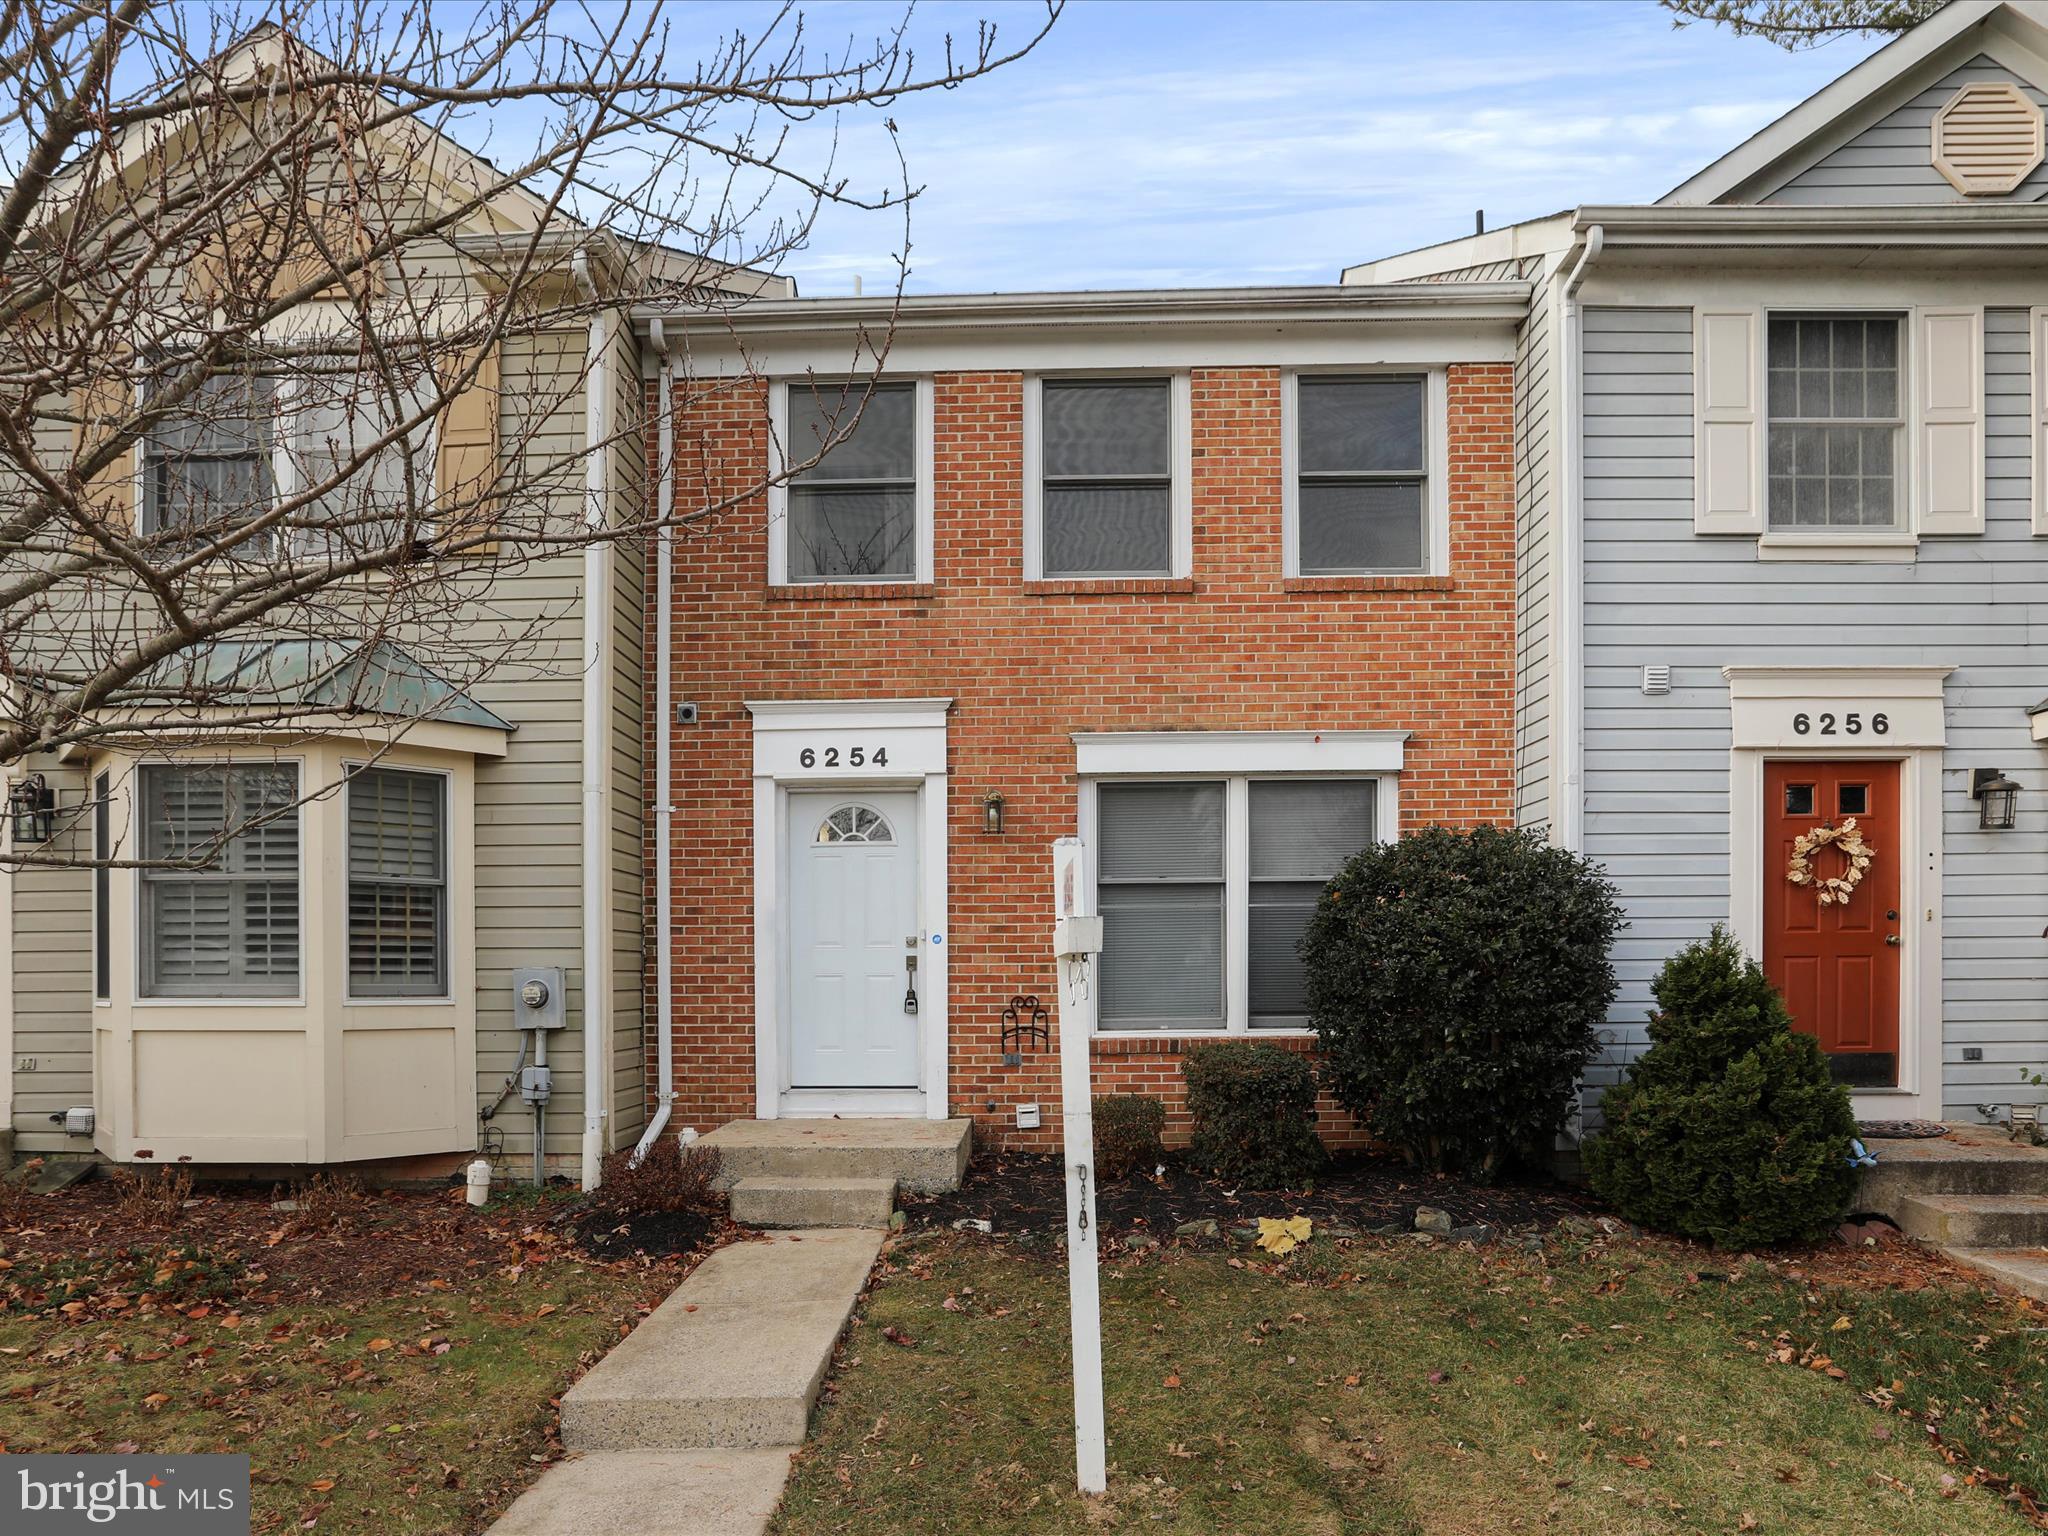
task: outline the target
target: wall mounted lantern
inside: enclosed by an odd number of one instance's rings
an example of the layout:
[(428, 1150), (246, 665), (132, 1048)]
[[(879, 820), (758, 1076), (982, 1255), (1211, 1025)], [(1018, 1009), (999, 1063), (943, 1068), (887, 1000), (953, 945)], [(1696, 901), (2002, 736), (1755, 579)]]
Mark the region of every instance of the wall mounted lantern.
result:
[(1973, 770), (1972, 797), (1980, 803), (1979, 827), (1985, 829), (2002, 830), (2014, 828), (2016, 816), (2016, 799), (2020, 785), (2007, 778), (1996, 768)]
[(6, 808), (12, 823), (13, 841), (17, 847), (43, 844), (53, 839), (55, 828), (55, 796), (43, 774), (30, 774), (9, 788)]
[(1001, 835), (1005, 828), (1005, 797), (998, 791), (992, 790), (985, 795), (982, 803), (984, 818), (984, 832), (993, 835)]

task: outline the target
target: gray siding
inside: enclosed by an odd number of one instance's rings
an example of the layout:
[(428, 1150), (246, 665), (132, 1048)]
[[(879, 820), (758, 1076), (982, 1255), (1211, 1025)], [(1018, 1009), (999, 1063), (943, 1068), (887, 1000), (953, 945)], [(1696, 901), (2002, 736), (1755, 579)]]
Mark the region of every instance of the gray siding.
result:
[(1994, 81), (2019, 85), (2039, 105), (2048, 106), (2048, 94), (1980, 54), (1783, 185), (1759, 198), (1759, 202), (1816, 205), (1921, 204), (1976, 202), (2033, 202), (2048, 194), (2048, 164), (2037, 168), (2018, 189), (2001, 198), (1966, 198), (1932, 166), (1932, 117), (1965, 84)]
[(1516, 737), (1516, 823), (1521, 826), (1548, 827), (1552, 728), (1550, 632), (1554, 526), (1553, 507), (1553, 352), (1549, 308), (1540, 292), (1518, 338), (1515, 375), (1518, 587)]
[[(2026, 312), (2012, 309), (1987, 315), (1988, 509), (1984, 536), (1923, 542), (1912, 565), (1760, 564), (1750, 542), (1693, 535), (1691, 321), (1689, 310), (1600, 308), (1585, 314), (1586, 852), (1606, 865), (1622, 891), (1631, 924), (1615, 950), (1622, 991), (1612, 1016), (1612, 1044), (1588, 1079), (1596, 1091), (1644, 1046), (1649, 980), (1666, 956), (1729, 915), (1729, 712), (1722, 666), (1733, 663), (1955, 664), (1947, 686), (1948, 749), (1943, 772), (1945, 1095), (1948, 1114), (1973, 1119), (1977, 1102), (2010, 1102), (2019, 1066), (2039, 1067), (2048, 1048), (2048, 960), (2040, 936), (2048, 920), (2048, 776), (2023, 711), (2048, 691), (2031, 627), (2048, 615), (2048, 542), (2031, 536)], [(2026, 786), (2015, 831), (1981, 832), (1968, 790), (1972, 766), (2003, 766)], [(1673, 666), (1672, 693), (1648, 698), (1638, 691), (1639, 667), (1654, 661)], [(1982, 1046), (1984, 1063), (1963, 1063), (1963, 1048)]]

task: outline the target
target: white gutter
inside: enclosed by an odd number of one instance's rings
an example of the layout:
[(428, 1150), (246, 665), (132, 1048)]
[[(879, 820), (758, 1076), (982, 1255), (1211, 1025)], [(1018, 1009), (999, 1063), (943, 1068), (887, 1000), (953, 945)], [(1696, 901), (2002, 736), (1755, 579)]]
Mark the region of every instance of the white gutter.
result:
[[(609, 838), (607, 780), (610, 761), (608, 680), (612, 545), (607, 539), (592, 539), (583, 550), (581, 798), (583, 1126), (579, 1185), (588, 1192), (600, 1184), (609, 1113), (609, 1049), (613, 1022), (612, 967), (608, 913)], [(585, 378), (585, 522), (590, 532), (605, 529), (610, 517), (613, 360), (611, 355), (613, 315), (601, 309), (589, 321)], [(579, 247), (572, 255), (573, 274), (588, 301), (599, 298), (585, 249)]]
[(649, 323), (649, 337), (659, 357), (657, 484), (658, 549), (656, 586), (654, 843), (657, 1070), (658, 1109), (635, 1148), (631, 1159), (637, 1166), (671, 1119), (676, 1094), (672, 1011), (673, 955), (671, 946), (673, 894), (670, 853), (672, 839), (673, 621), (673, 541), (669, 521), (673, 514), (673, 370), (662, 320), (655, 316)]
[(1563, 374), (1560, 406), (1564, 417), (1561, 480), (1560, 576), (1557, 589), (1563, 668), (1557, 737), (1562, 750), (1563, 792), (1558, 804), (1557, 842), (1573, 852), (1583, 851), (1584, 819), (1583, 480), (1583, 370), (1582, 313), (1575, 299), (1590, 266), (1604, 248), (1605, 230), (1596, 223), (1586, 230), (1580, 253), (1561, 284)]

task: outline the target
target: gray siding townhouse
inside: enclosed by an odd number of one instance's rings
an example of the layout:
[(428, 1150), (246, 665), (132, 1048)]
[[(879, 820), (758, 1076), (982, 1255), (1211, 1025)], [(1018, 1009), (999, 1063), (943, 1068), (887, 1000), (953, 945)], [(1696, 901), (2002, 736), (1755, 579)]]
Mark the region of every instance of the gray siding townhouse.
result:
[(1786, 994), (1800, 1027), (1818, 1035), (1864, 1117), (1977, 1119), (2038, 1096), (2019, 1077), (2048, 1066), (2048, 635), (2048, 328), (2047, 5), (1957, 0), (1649, 206), (1590, 207), (1351, 269), (1347, 282), (1434, 281), (1483, 273), (1535, 281), (1517, 360), (1521, 667), (1516, 724), (1520, 818), (1606, 864), (1628, 907), (1608, 1049), (1589, 1078), (1589, 1107), (1643, 1047), (1651, 977), (1673, 950), (1726, 922)]

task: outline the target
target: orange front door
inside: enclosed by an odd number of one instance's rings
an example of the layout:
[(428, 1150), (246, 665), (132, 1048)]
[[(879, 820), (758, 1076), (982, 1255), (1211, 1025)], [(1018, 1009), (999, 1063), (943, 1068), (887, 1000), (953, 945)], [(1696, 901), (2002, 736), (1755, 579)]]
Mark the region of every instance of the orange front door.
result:
[[(1839, 1080), (1854, 1086), (1896, 1086), (1898, 1065), (1901, 921), (1900, 765), (1894, 762), (1770, 761), (1765, 766), (1763, 837), (1764, 970), (1786, 999), (1797, 1028), (1817, 1037)], [(1817, 885), (1794, 885), (1787, 877), (1797, 838), (1823, 826), (1839, 828), (1853, 818), (1873, 856), (1861, 880), (1842, 902), (1821, 903)], [(1846, 875), (1850, 861), (1831, 845), (1809, 855), (1815, 880)]]

